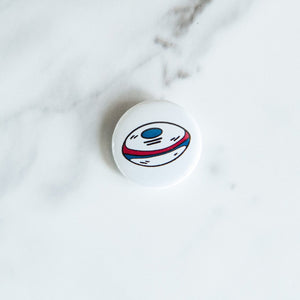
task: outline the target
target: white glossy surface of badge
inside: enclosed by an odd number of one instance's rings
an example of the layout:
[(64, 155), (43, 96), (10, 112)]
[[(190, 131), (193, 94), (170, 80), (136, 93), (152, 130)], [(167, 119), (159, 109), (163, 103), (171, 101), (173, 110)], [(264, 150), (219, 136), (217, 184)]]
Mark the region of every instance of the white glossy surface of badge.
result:
[(183, 108), (169, 101), (146, 101), (138, 104), (131, 108), (122, 116), (117, 124), (113, 134), (112, 143), (112, 150), (115, 161), (118, 167), (123, 174), (131, 180), (142, 185), (153, 187), (166, 187), (178, 183), (191, 173), (196, 166), (200, 157), (201, 151), (201, 139), (198, 125), (191, 115)]

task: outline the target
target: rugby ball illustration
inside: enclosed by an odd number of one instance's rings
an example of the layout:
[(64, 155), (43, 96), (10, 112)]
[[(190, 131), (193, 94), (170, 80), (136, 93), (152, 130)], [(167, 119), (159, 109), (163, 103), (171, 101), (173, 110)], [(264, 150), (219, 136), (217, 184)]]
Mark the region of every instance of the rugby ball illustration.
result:
[(137, 165), (147, 167), (156, 167), (168, 164), (179, 158), (183, 154), (190, 144), (191, 137), (188, 131), (182, 127), (173, 123), (167, 122), (151, 122), (138, 127), (128, 134), (122, 146), (122, 154), (127, 160)]

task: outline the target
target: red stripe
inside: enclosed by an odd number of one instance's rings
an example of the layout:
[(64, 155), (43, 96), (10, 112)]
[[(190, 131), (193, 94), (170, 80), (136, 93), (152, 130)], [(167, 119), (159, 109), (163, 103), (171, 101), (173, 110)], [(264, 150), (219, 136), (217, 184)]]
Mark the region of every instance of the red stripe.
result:
[(188, 139), (189, 139), (189, 135), (188, 132), (186, 132), (184, 137), (176, 143), (173, 145), (163, 149), (156, 150), (150, 151), (134, 150), (126, 147), (124, 142), (122, 150), (124, 154), (134, 155), (139, 156), (151, 155), (155, 155), (160, 154), (165, 152), (170, 151), (175, 148)]

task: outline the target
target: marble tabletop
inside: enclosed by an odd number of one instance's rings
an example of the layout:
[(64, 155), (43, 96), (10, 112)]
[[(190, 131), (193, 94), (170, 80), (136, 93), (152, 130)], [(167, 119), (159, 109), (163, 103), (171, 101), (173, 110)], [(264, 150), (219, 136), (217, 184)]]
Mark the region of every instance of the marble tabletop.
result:
[[(87, 0), (0, 0), (0, 300), (128, 299), (241, 300), (300, 300), (300, 123), (299, 119), (300, 99), (300, 40), (299, 1), (293, 0)], [(199, 165), (189, 178), (177, 186), (161, 190), (140, 187), (126, 180), (116, 168), (111, 155), (111, 136), (116, 122), (129, 107), (148, 99), (166, 99), (181, 105), (193, 113), (200, 126), (203, 137), (203, 153)]]

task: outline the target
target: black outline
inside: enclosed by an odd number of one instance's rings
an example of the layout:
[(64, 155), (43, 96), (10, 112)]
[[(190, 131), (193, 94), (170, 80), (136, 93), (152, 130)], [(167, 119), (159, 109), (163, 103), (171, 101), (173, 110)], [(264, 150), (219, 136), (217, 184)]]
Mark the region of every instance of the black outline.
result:
[[(139, 166), (146, 167), (157, 167), (169, 164), (170, 163), (177, 159), (186, 151), (189, 146), (191, 142), (191, 134), (184, 128), (174, 123), (163, 121), (156, 121), (154, 122), (146, 123), (136, 128), (129, 133), (126, 137), (122, 145), (122, 149), (121, 150), (122, 154), (125, 158), (129, 162)], [(174, 159), (163, 164), (153, 166), (147, 165), (142, 165), (134, 162), (126, 158), (126, 157), (123, 152), (123, 147), (126, 141), (131, 134), (138, 129), (144, 126), (151, 124), (155, 124), (156, 123), (161, 123), (174, 125), (181, 128), (182, 129), (189, 134), (189, 142), (188, 144), (182, 153), (174, 158)], [(156, 155), (159, 156), (161, 156), (160, 155)], [(178, 149), (181, 147), (177, 148)], [(162, 155), (164, 154), (160, 154)]]
[(146, 144), (158, 141), (162, 140), (162, 137), (158, 137), (160, 138), (154, 138), (156, 139), (144, 141), (145, 145)]
[(156, 144), (161, 143), (161, 140), (158, 140), (160, 141), (156, 141), (151, 143), (145, 144), (148, 146), (150, 146)]
[(173, 137), (172, 139), (169, 140), (172, 141), (173, 139), (174, 143), (180, 136), (175, 137), (177, 138)]
[(139, 136), (137, 135), (133, 135), (135, 136), (131, 136), (130, 139), (134, 139), (133, 138), (135, 139), (137, 137)]

